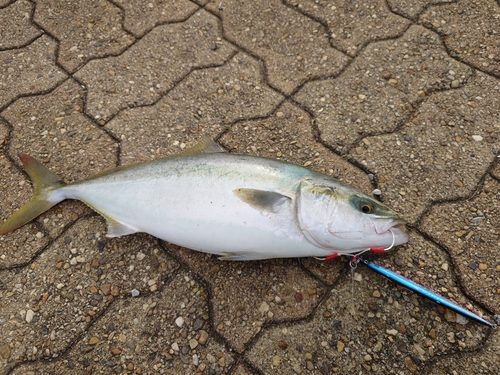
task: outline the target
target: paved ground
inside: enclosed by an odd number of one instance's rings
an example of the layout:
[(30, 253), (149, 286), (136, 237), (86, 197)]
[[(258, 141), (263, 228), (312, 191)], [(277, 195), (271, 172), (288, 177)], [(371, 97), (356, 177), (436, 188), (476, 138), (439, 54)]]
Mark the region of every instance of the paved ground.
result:
[[(500, 312), (500, 41), (500, 2), (496, 0), (368, 0), (166, 1), (84, 0), (56, 1), (0, 0), (0, 127), (1, 221), (27, 201), (33, 190), (15, 155), (22, 151), (38, 158), (69, 183), (116, 165), (157, 158), (180, 151), (207, 135), (216, 139), (231, 152), (258, 154), (286, 160), (332, 175), (369, 193), (379, 188), (382, 200), (408, 218), (412, 242), (374, 259), (490, 319)], [(498, 374), (500, 363), (500, 332), (463, 319), (397, 286), (361, 266), (351, 275), (346, 258), (324, 264), (310, 258), (228, 263), (142, 235), (106, 240), (104, 220), (79, 202), (62, 203), (22, 229), (0, 238), (0, 374), (347, 374)]]

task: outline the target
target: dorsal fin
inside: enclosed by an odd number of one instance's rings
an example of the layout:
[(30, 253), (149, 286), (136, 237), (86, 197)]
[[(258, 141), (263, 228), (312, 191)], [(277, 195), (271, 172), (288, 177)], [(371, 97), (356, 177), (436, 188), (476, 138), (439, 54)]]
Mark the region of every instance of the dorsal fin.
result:
[(214, 141), (208, 137), (203, 137), (197, 144), (179, 153), (171, 156), (184, 156), (197, 154), (210, 153), (219, 153), (224, 152), (224, 149), (218, 144)]

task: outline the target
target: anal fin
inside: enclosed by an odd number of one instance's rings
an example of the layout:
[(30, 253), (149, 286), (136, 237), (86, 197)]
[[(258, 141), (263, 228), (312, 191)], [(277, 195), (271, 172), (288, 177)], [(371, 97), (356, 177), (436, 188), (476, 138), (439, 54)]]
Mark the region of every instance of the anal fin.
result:
[(230, 261), (246, 261), (255, 260), (268, 259), (264, 256), (259, 256), (258, 253), (247, 252), (231, 253), (227, 252), (229, 253), (220, 254), (219, 260)]
[(107, 223), (108, 227), (106, 237), (119, 237), (125, 235), (132, 234), (138, 232), (136, 229), (126, 225), (127, 224), (120, 223), (112, 219), (108, 218), (106, 218)]
[(119, 222), (105, 213), (99, 210), (88, 202), (86, 201), (82, 201), (95, 211), (106, 219), (107, 225), (108, 226), (107, 231), (106, 237), (118, 237), (139, 232), (137, 229), (131, 227), (126, 224)]

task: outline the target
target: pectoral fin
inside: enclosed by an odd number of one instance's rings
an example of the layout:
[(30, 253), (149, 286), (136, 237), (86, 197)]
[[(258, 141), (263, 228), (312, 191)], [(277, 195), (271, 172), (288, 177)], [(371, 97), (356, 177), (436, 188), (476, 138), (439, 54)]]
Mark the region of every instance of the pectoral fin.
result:
[(260, 211), (265, 212), (278, 212), (281, 206), (287, 202), (291, 201), (290, 197), (275, 192), (255, 189), (239, 188), (232, 191), (240, 199), (252, 207)]

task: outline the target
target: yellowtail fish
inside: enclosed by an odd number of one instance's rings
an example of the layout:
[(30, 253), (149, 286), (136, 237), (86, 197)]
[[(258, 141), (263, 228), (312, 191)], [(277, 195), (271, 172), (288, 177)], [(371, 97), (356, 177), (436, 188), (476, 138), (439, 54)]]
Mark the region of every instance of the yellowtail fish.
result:
[(193, 148), (171, 157), (117, 168), (102, 172), (81, 181), (66, 184), (56, 175), (35, 159), (25, 154), (19, 155), (24, 167), (34, 184), (34, 197), (0, 225), (0, 234), (5, 234), (22, 226), (64, 199), (76, 199), (82, 201), (104, 217), (108, 225), (108, 238), (140, 232), (145, 232), (168, 242), (199, 251), (216, 254), (227, 260), (251, 260), (290, 257), (326, 257), (335, 254), (355, 254), (373, 247), (386, 247), (408, 242), (408, 234), (400, 229), (405, 223), (396, 212), (353, 188), (330, 177), (290, 163), (261, 157), (225, 153), (219, 145), (206, 138)]

